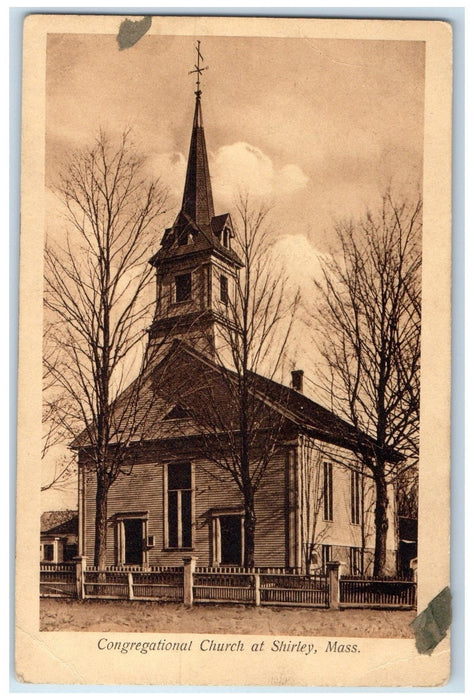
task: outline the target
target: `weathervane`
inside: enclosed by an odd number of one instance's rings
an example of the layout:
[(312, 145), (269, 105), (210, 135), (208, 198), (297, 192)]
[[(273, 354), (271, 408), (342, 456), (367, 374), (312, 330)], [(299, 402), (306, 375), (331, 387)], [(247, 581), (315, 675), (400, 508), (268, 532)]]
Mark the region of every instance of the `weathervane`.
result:
[(195, 65), (195, 69), (188, 72), (188, 74), (197, 73), (196, 82), (196, 86), (197, 88), (195, 92), (196, 96), (200, 97), (201, 93), (200, 86), (200, 79), (201, 73), (209, 68), (209, 66), (201, 67), (201, 61), (204, 61), (200, 51), (200, 45), (201, 41), (197, 40), (196, 48), (197, 56), (197, 62)]

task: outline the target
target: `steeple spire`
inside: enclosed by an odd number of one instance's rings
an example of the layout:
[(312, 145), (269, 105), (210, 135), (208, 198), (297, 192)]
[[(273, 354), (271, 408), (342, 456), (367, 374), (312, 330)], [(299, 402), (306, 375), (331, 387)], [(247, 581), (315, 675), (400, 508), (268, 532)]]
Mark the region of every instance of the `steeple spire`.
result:
[(196, 99), (191, 140), (183, 198), (181, 210), (185, 214), (200, 227), (210, 227), (211, 220), (214, 216), (214, 209), (206, 146), (202, 119), (200, 79), (201, 73), (208, 68), (201, 66), (202, 56), (200, 52), (200, 42), (198, 41), (196, 46), (197, 58), (196, 68), (188, 73), (197, 73), (195, 94)]
[(215, 216), (202, 116), (200, 76), (204, 70), (199, 42), (196, 43), (197, 59), (194, 70), (189, 73), (196, 73), (195, 108), (182, 205), (173, 225), (165, 230), (159, 249), (149, 261), (156, 269), (156, 284), (157, 294), (155, 316), (150, 331), (150, 345), (160, 358), (173, 339), (185, 340), (193, 346), (214, 358), (216, 348), (222, 345), (223, 327), (227, 327), (229, 322), (227, 312), (229, 301), (235, 298), (238, 272), (244, 265), (232, 247), (233, 227), (229, 212)]

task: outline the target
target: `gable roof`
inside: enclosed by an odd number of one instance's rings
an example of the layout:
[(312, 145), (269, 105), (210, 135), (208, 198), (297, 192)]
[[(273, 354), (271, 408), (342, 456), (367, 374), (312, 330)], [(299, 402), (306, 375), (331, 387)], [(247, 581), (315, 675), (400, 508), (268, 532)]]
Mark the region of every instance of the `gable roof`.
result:
[(62, 511), (47, 511), (41, 514), (41, 533), (50, 535), (71, 534), (78, 534), (78, 511), (74, 510), (64, 510)]
[(273, 400), (278, 410), (278, 404), (291, 414), (295, 423), (305, 429), (308, 434), (326, 441), (348, 447), (354, 447), (357, 443), (358, 434), (354, 426), (298, 391), (280, 384), (261, 375), (254, 374), (256, 385), (263, 394)]
[[(197, 411), (211, 412), (219, 418), (222, 433), (239, 430), (239, 417), (231, 386), (239, 380), (235, 373), (218, 365), (211, 359), (201, 354), (181, 340), (174, 340), (167, 354), (143, 382), (140, 388), (135, 418), (136, 433), (132, 435), (128, 431), (126, 410), (117, 419), (116, 442), (147, 442), (194, 437), (199, 438), (203, 433), (204, 420), (200, 426), (196, 421)], [(268, 430), (277, 415), (283, 426), (335, 445), (354, 450), (360, 445), (361, 436), (352, 425), (298, 391), (255, 373), (250, 373), (251, 381), (250, 389), (254, 402), (254, 413), (261, 414), (259, 430)], [(72, 446), (78, 448), (88, 446), (86, 430), (74, 442)], [(370, 447), (376, 443), (366, 435), (361, 437)], [(178, 415), (174, 416), (177, 403), (180, 407)], [(116, 405), (119, 412), (120, 396)]]

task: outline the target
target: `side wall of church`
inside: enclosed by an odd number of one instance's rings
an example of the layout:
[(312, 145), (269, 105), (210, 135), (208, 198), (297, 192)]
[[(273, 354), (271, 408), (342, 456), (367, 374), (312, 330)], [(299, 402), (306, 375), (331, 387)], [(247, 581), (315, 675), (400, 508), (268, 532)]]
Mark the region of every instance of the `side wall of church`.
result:
[[(375, 543), (374, 509), (375, 505), (375, 493), (373, 480), (362, 472), (360, 464), (353, 453), (345, 449), (329, 445), (315, 439), (301, 438), (298, 455), (301, 490), (301, 519), (303, 552), (310, 552), (313, 570), (324, 568), (324, 557), (342, 562), (342, 574), (356, 573), (355, 568), (364, 569), (359, 572), (371, 576)], [(396, 527), (395, 496), (393, 485), (388, 486), (389, 507), (388, 511), (387, 554), (387, 574), (396, 573), (397, 532)], [(331, 475), (331, 485), (328, 484), (328, 469)], [(357, 484), (352, 475), (357, 472)], [(327, 548), (323, 554), (323, 547)]]

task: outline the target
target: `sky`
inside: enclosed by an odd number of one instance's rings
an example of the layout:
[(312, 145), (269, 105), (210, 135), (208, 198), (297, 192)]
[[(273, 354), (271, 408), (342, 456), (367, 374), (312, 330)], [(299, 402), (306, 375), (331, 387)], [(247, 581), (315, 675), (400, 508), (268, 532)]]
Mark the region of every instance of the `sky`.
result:
[[(200, 44), (207, 68), (202, 77), (202, 106), (216, 212), (229, 210), (239, 189), (270, 202), (276, 236), (304, 236), (315, 249), (325, 252), (333, 245), (333, 220), (357, 217), (376, 201), (389, 184), (395, 190), (421, 190), (423, 147), (424, 43), (419, 42), (310, 39), (205, 37)], [(195, 64), (194, 37), (146, 36), (131, 48), (120, 52), (114, 35), (49, 35), (47, 54), (47, 186), (53, 184), (67, 152), (90, 143), (101, 127), (114, 134), (131, 126), (136, 144), (147, 156), (151, 175), (160, 176), (171, 189), (173, 219), (182, 194), (194, 104), (194, 76), (188, 74)]]
[[(422, 191), (424, 88), (424, 43), (399, 41), (225, 37), (204, 37), (200, 43), (206, 69), (202, 77), (202, 107), (216, 215), (231, 210), (239, 190), (271, 206), (270, 218), (275, 252), (290, 279), (309, 293), (313, 278), (319, 274), (321, 257), (330, 253), (335, 247), (334, 221), (361, 217), (367, 208), (374, 208), (388, 185), (396, 195), (413, 197)], [(46, 95), (46, 201), (50, 234), (61, 235), (53, 189), (65, 160), (76, 149), (92, 144), (100, 128), (115, 136), (130, 126), (136, 146), (145, 156), (150, 176), (160, 177), (170, 191), (169, 212), (156, 236), (156, 253), (164, 228), (173, 221), (180, 206), (194, 109), (194, 81), (195, 37), (146, 35), (130, 49), (119, 51), (115, 35), (49, 34), (47, 49)], [(291, 352), (305, 372), (311, 374), (311, 350), (301, 331)], [(74, 505), (75, 495), (64, 494), (54, 501), (47, 494), (43, 509)]]

